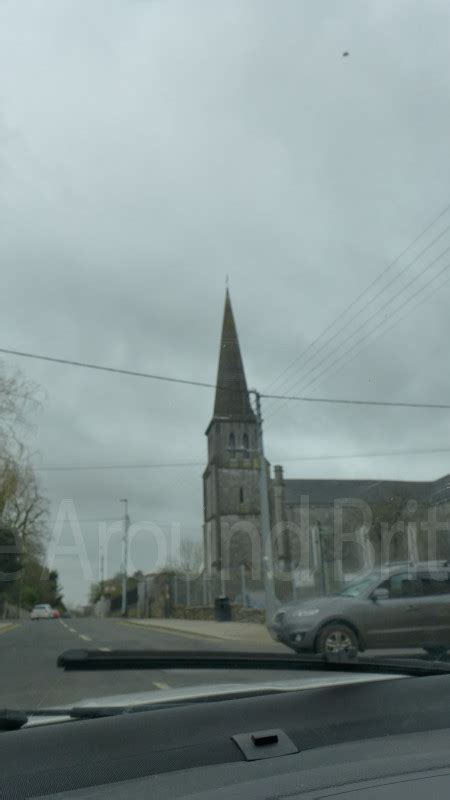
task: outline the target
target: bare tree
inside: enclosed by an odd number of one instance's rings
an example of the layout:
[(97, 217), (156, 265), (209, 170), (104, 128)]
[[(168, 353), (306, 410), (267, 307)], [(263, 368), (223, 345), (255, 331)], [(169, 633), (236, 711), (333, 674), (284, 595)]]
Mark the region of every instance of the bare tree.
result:
[(180, 549), (179, 566), (184, 573), (189, 574), (198, 574), (203, 566), (203, 546), (200, 540), (185, 539), (181, 541)]

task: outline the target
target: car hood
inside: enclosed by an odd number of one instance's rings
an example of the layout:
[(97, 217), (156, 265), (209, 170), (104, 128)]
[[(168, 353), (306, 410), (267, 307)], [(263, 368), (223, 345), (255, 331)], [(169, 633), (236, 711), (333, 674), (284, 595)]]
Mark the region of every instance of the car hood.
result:
[(289, 613), (299, 609), (303, 609), (305, 610), (318, 608), (318, 609), (323, 610), (339, 608), (350, 601), (354, 600), (354, 598), (337, 594), (335, 595), (323, 596), (300, 601), (296, 601), (282, 605), (278, 610), (277, 613), (281, 611)]
[(48, 709), (48, 716), (31, 714), (25, 727), (73, 721), (70, 712), (85, 709), (95, 709), (124, 707), (128, 709), (137, 709), (141, 706), (161, 706), (186, 702), (217, 701), (233, 697), (246, 696), (267, 693), (309, 690), (332, 686), (396, 679), (406, 677), (402, 675), (359, 673), (334, 673), (321, 676), (307, 676), (290, 680), (264, 680), (260, 682), (239, 683), (207, 684), (149, 691), (88, 698), (70, 705), (59, 707), (57, 711), (67, 710), (67, 716), (52, 715), (52, 710)]

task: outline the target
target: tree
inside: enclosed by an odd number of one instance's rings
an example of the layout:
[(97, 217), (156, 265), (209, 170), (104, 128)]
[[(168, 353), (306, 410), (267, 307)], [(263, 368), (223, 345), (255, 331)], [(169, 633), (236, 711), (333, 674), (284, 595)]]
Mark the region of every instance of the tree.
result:
[(189, 574), (198, 574), (203, 566), (203, 548), (201, 540), (183, 539), (181, 542), (180, 549), (179, 566), (182, 572)]
[(38, 480), (29, 460), (29, 455), (22, 439), (30, 427), (29, 419), (31, 412), (36, 410), (40, 403), (38, 389), (18, 372), (8, 375), (0, 365), (0, 516), (1, 524), (4, 528), (14, 532), (15, 541), (20, 552), (21, 569), (17, 571), (17, 581), (3, 590), (3, 596), (8, 595), (8, 599), (18, 605), (25, 603), (29, 606), (35, 602), (44, 601), (45, 590), (42, 579), (45, 542), (48, 534), (47, 527), (48, 504), (40, 488)]
[(12, 581), (16, 580), (23, 567), (23, 554), (18, 535), (12, 528), (2, 526), (0, 529), (0, 590)]

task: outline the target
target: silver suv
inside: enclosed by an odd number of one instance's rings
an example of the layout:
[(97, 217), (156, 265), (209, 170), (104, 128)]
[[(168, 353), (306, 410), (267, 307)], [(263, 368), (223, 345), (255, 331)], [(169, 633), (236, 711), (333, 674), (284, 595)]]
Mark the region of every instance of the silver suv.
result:
[(420, 564), (398, 564), (380, 568), (351, 583), (339, 594), (290, 603), (280, 608), (269, 625), (273, 637), (298, 652), (330, 653), (350, 648), (355, 649), (421, 647), (434, 656), (450, 648), (450, 565), (445, 562)]

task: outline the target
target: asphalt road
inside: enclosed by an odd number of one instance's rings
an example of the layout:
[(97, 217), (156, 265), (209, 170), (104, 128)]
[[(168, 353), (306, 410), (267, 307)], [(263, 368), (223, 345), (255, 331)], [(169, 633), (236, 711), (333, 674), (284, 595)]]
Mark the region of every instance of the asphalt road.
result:
[[(109, 619), (77, 619), (22, 621), (6, 629), (0, 629), (0, 708), (41, 709), (71, 704), (83, 699), (126, 693), (156, 690), (206, 683), (227, 683), (259, 681), (267, 677), (272, 680), (293, 679), (293, 672), (215, 670), (209, 673), (203, 670), (180, 670), (148, 671), (144, 670), (92, 672), (67, 672), (56, 666), (57, 656), (65, 650), (75, 648), (114, 649), (209, 650), (238, 649), (240, 644), (215, 641), (146, 629), (128, 622)], [(324, 673), (308, 671), (308, 677)], [(244, 641), (240, 649), (250, 650)]]

